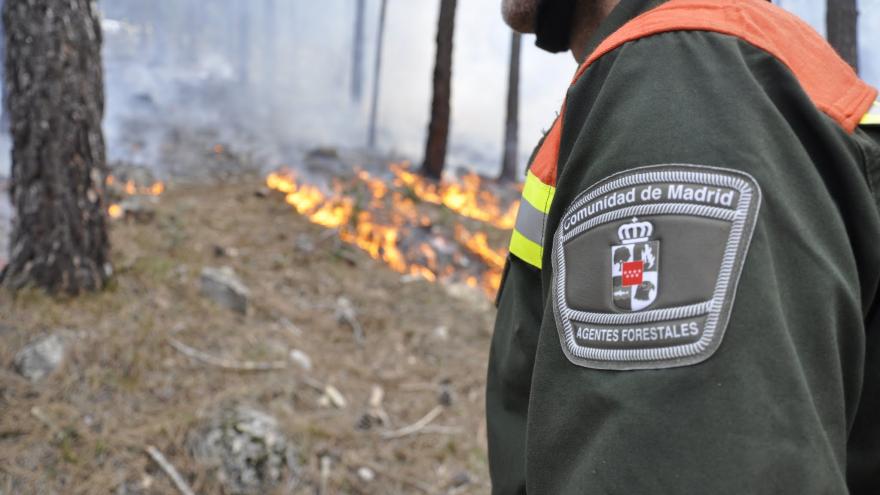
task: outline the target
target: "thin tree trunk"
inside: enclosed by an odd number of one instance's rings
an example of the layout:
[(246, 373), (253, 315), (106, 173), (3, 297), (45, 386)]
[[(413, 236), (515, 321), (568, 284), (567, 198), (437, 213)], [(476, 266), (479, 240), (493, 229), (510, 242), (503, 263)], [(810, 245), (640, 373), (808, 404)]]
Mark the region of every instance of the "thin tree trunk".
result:
[(444, 168), (448, 143), (450, 112), (452, 60), (454, 27), (456, 4), (456, 0), (441, 0), (436, 41), (437, 49), (433, 79), (433, 97), (425, 156), (421, 172), (425, 176), (436, 179), (441, 179)]
[(69, 294), (102, 288), (111, 272), (104, 197), (106, 169), (104, 141), (101, 128), (104, 102), (101, 56), (102, 33), (96, 3), (90, 0), (17, 0), (6, 2), (3, 11), (7, 53), (5, 65), (7, 102), (13, 143), (11, 194), (16, 213), (12, 231), (9, 263), (0, 276), (3, 286), (16, 289), (31, 285)]
[(363, 73), (363, 52), (365, 21), (365, 0), (356, 0), (355, 22), (353, 36), (352, 65), (352, 85), (351, 89), (352, 99), (355, 103), (359, 103), (362, 99)]
[(507, 106), (504, 147), (504, 153), (502, 163), (502, 169), (498, 180), (505, 181), (513, 181), (517, 178), (518, 164), (518, 131), (519, 109), (519, 86), (520, 72), (521, 34), (513, 31), (511, 39), (511, 48), (509, 66), (509, 72)]
[(827, 0), (826, 24), (828, 41), (834, 47), (844, 60), (849, 63), (858, 73), (858, 47), (857, 36), (858, 30), (857, 23), (858, 13), (856, 0)]
[(377, 134), (378, 106), (381, 82), (381, 71), (382, 57), (384, 38), (385, 22), (387, 7), (387, 0), (382, 0), (380, 10), (374, 70), (373, 85), (373, 89), (369, 122), (368, 139), (368, 146), (372, 149), (376, 148)]

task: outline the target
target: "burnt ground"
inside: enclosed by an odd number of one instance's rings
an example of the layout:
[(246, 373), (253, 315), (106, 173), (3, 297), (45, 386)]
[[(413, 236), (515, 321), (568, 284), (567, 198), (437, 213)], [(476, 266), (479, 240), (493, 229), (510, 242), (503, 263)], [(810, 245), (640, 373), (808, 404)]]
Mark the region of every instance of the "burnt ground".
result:
[[(159, 202), (156, 218), (149, 223), (115, 222), (112, 231), (115, 278), (106, 292), (57, 301), (37, 291), (0, 294), (0, 492), (86, 494), (117, 493), (160, 494), (177, 493), (167, 477), (143, 451), (148, 444), (158, 447), (199, 493), (223, 493), (216, 476), (189, 454), (186, 437), (212, 409), (232, 402), (252, 405), (275, 416), (297, 449), (301, 468), (295, 493), (317, 493), (324, 459), (325, 493), (380, 494), (417, 493), (488, 493), (484, 412), (484, 374), (494, 310), (485, 295), (404, 278), (291, 211), (280, 197), (256, 195), (262, 180), (256, 176), (212, 185), (172, 185)], [(39, 335), (63, 330), (68, 346), (62, 368), (35, 384), (14, 372), (13, 354)], [(245, 317), (210, 302), (199, 295), (199, 277), (203, 266), (231, 266), (251, 290), (251, 309)], [(287, 369), (261, 372), (231, 371), (190, 358), (169, 345), (169, 337), (218, 357), (240, 361), (289, 361)], [(366, 337), (360, 344), (350, 326), (335, 316), (340, 296), (351, 300)], [(427, 429), (399, 438), (386, 440), (382, 433), (415, 423), (438, 405), (443, 409)], [(383, 425), (365, 418), (376, 386), (385, 393), (381, 404), (391, 424)], [(287, 359), (292, 348), (310, 355), (314, 367), (308, 372)], [(340, 391), (346, 403), (334, 405), (321, 388), (329, 384)], [(376, 475), (372, 481), (359, 474), (366, 467)]]

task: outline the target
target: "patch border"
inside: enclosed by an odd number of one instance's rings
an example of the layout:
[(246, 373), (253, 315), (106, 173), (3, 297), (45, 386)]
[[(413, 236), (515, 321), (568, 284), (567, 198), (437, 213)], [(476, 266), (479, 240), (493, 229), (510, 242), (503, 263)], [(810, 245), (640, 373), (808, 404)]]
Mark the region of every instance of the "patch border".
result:
[[(688, 164), (659, 164), (630, 169), (603, 179), (579, 194), (563, 214), (555, 233), (551, 254), (552, 267), (551, 290), (552, 306), (562, 349), (569, 361), (576, 365), (592, 369), (613, 370), (663, 369), (699, 364), (712, 356), (720, 345), (727, 327), (743, 266), (751, 243), (762, 198), (757, 181), (747, 173), (726, 168)], [(679, 214), (721, 219), (732, 223), (712, 298), (704, 302), (683, 306), (630, 313), (594, 313), (579, 311), (567, 306), (565, 290), (565, 261), (561, 247), (567, 241), (594, 227), (622, 219), (665, 214)], [(619, 188), (657, 183), (672, 183), (676, 182), (730, 188), (740, 192), (736, 210), (688, 203), (655, 203), (630, 206), (600, 214), (582, 223), (567, 233), (563, 232), (564, 219), (590, 201)], [(572, 319), (591, 324), (640, 324), (666, 321), (697, 316), (706, 316), (703, 334), (697, 342), (675, 346), (635, 349), (609, 349), (581, 346), (575, 340)]]

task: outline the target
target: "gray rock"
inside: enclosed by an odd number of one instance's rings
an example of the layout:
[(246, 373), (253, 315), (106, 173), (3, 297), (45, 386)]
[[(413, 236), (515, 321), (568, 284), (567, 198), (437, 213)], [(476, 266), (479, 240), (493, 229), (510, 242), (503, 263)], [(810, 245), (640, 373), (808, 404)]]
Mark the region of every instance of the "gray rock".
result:
[(37, 381), (50, 374), (61, 365), (64, 357), (65, 349), (63, 339), (57, 335), (50, 335), (29, 344), (20, 350), (14, 357), (14, 365), (17, 372), (32, 381)]
[(309, 355), (302, 351), (298, 349), (292, 349), (289, 353), (289, 357), (292, 362), (296, 364), (301, 368), (306, 371), (310, 371), (312, 368), (312, 361)]
[(158, 202), (158, 198), (151, 196), (134, 196), (123, 199), (119, 205), (121, 209), (123, 217), (127, 220), (131, 220), (135, 222), (144, 224), (152, 222), (156, 216), (156, 207)]
[(375, 473), (371, 468), (367, 467), (361, 467), (357, 470), (357, 474), (360, 479), (365, 482), (372, 482), (376, 477)]
[(465, 472), (458, 472), (451, 480), (449, 485), (453, 488), (458, 488), (462, 487), (471, 483), (471, 478), (469, 473)]
[(316, 248), (315, 244), (313, 240), (310, 235), (306, 234), (301, 234), (297, 236), (295, 244), (296, 248), (301, 252), (305, 254), (310, 254), (314, 252)]
[(242, 314), (246, 314), (248, 307), (250, 291), (237, 276), (232, 269), (228, 267), (216, 268), (207, 267), (202, 270), (201, 277), (201, 294), (205, 297), (224, 307)]
[(199, 427), (188, 435), (188, 446), (195, 460), (214, 472), (224, 487), (226, 494), (245, 495), (267, 493), (283, 482), (292, 487), (296, 484), (298, 469), (295, 447), (280, 429), (276, 419), (265, 413), (244, 405), (228, 405), (219, 408)]

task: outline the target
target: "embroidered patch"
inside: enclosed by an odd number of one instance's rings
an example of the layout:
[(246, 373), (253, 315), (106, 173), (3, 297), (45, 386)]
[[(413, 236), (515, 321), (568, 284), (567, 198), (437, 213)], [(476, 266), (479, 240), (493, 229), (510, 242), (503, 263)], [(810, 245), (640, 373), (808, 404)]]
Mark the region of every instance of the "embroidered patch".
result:
[(760, 188), (751, 176), (734, 170), (692, 165), (663, 165), (638, 168), (607, 178), (580, 194), (566, 211), (555, 234), (552, 253), (553, 271), (552, 293), (554, 312), (563, 350), (572, 363), (589, 368), (617, 370), (654, 369), (693, 365), (708, 359), (719, 347), (727, 326), (737, 286), (760, 207)]

